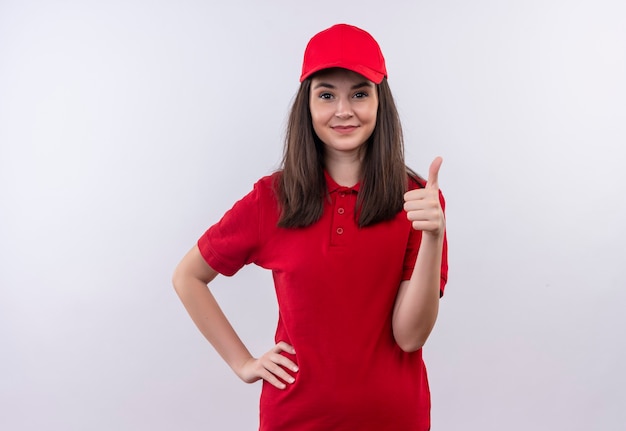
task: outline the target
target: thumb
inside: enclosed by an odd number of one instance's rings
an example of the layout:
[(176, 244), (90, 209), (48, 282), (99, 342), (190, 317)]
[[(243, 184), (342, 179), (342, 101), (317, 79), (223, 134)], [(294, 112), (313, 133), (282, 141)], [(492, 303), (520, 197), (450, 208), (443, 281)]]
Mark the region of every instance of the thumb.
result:
[(439, 189), (438, 178), (439, 171), (443, 161), (442, 157), (436, 157), (431, 164), (429, 170), (428, 182), (427, 183), (426, 188), (434, 188)]

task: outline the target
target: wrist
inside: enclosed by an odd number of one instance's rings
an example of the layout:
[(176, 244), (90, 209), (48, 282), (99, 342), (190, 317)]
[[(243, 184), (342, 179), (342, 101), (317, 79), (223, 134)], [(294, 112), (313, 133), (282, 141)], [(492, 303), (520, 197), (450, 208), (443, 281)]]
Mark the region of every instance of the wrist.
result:
[(435, 232), (431, 231), (422, 231), (422, 242), (426, 241), (431, 242), (441, 242), (442, 244), (445, 234), (445, 228), (443, 228)]

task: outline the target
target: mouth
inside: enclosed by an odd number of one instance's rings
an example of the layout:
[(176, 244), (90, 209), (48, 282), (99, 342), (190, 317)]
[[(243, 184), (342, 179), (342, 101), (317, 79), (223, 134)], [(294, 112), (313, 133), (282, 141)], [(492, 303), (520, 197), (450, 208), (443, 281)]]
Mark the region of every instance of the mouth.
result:
[(353, 126), (349, 125), (351, 126), (336, 126), (330, 127), (336, 132), (342, 134), (348, 134), (352, 132), (358, 128), (358, 126)]

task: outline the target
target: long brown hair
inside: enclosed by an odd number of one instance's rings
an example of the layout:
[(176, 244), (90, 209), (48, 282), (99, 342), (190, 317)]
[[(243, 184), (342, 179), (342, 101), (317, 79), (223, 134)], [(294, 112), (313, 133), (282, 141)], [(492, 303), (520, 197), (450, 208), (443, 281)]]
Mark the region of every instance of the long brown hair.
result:
[[(311, 77), (302, 82), (294, 101), (288, 120), (281, 174), (276, 185), (278, 198), (281, 205), (281, 214), (278, 226), (290, 228), (310, 226), (321, 218), (325, 199), (327, 195), (327, 187), (324, 175), (324, 146), (313, 130), (309, 104)], [(398, 113), (386, 77), (377, 87), (379, 101), (375, 128), (367, 142), (361, 172), (361, 183), (357, 203), (358, 225), (362, 227), (393, 218), (403, 208), (403, 195), (407, 188), (408, 177), (422, 179), (405, 166), (402, 129)]]

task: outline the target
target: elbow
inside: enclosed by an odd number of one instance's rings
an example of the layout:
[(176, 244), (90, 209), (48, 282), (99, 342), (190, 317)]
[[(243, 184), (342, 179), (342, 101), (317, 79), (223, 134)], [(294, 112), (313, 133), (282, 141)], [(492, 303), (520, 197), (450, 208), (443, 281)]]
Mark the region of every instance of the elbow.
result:
[(179, 296), (180, 296), (182, 288), (184, 284), (183, 280), (184, 276), (181, 272), (180, 267), (177, 267), (172, 275), (171, 281), (174, 289)]
[(396, 342), (402, 351), (409, 353), (415, 352), (421, 349), (425, 343), (425, 340), (410, 340), (400, 341), (396, 339)]
[(179, 294), (179, 286), (180, 286), (179, 282), (179, 278), (177, 277), (176, 273), (174, 273), (171, 280), (172, 284), (173, 287), (176, 293)]
[(414, 332), (409, 334), (405, 333), (404, 334), (399, 331), (394, 331), (394, 339), (396, 343), (401, 350), (405, 352), (410, 353), (415, 352), (419, 350), (423, 347), (427, 340), (430, 332), (426, 333), (422, 332)]
[(171, 280), (173, 287), (178, 296), (181, 297), (198, 288), (206, 288), (208, 283), (214, 279), (218, 273), (207, 266), (206, 267), (202, 266), (199, 270), (195, 270), (182, 262), (180, 263), (173, 272)]
[(397, 317), (392, 324), (392, 330), (394, 339), (396, 343), (404, 352), (410, 353), (422, 349), (429, 337), (434, 327), (436, 315), (429, 316), (422, 316), (423, 318), (416, 321), (407, 321), (407, 319), (402, 320)]

